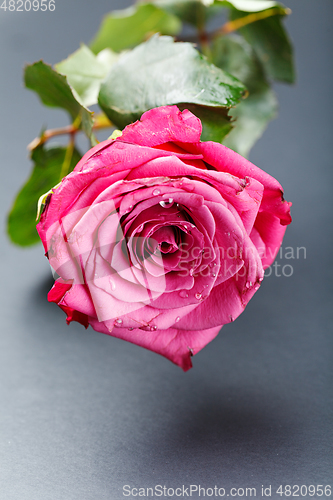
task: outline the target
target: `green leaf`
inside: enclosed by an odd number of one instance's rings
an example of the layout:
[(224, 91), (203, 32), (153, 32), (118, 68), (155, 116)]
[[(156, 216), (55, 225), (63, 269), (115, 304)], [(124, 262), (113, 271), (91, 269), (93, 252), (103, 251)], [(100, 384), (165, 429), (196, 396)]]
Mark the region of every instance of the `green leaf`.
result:
[(250, 149), (263, 133), (269, 121), (275, 117), (277, 110), (277, 101), (274, 93), (270, 88), (261, 65), (250, 45), (238, 35), (222, 36), (215, 40), (212, 51), (214, 63), (218, 66), (229, 72), (245, 83), (249, 91), (249, 96), (234, 109), (230, 112), (236, 121), (233, 123), (234, 127), (222, 143), (244, 156), (248, 155)]
[(154, 0), (151, 2), (155, 5), (176, 16), (184, 22), (186, 22), (195, 26), (199, 29), (202, 29), (210, 18), (214, 17), (221, 9), (221, 5), (210, 5), (211, 2), (200, 0)]
[(263, 81), (266, 81), (263, 69), (252, 48), (241, 36), (234, 34), (226, 36), (221, 36), (215, 39), (212, 48), (212, 56), (214, 64), (225, 71), (231, 74), (246, 85), (249, 92), (256, 90), (257, 86)]
[(48, 191), (57, 184), (61, 180), (63, 171), (64, 163), (69, 160), (67, 167), (69, 173), (73, 169), (82, 156), (75, 148), (70, 158), (68, 158), (67, 149), (62, 147), (51, 147), (47, 149), (42, 145), (33, 150), (31, 158), (34, 163), (32, 174), (17, 196), (10, 213), (8, 217), (8, 233), (12, 241), (18, 245), (23, 246), (28, 246), (38, 242), (39, 238), (36, 228), (36, 219), (38, 198)]
[[(235, 78), (210, 63), (189, 43), (175, 43), (171, 37), (159, 37), (155, 35), (148, 41), (137, 47), (132, 51), (121, 56), (102, 85), (99, 97), (99, 103), (104, 112), (117, 127), (122, 128), (140, 117), (146, 110), (161, 106), (175, 104), (192, 104), (206, 109), (202, 113), (207, 117), (210, 111), (233, 106), (239, 102), (246, 91), (245, 87)], [(217, 113), (210, 113), (210, 120), (216, 121)], [(221, 128), (225, 127), (225, 122), (221, 123)]]
[(157, 32), (167, 35), (176, 35), (181, 29), (181, 22), (177, 17), (169, 13), (150, 3), (140, 3), (132, 7), (122, 10), (112, 12), (105, 17), (97, 34), (91, 44), (91, 49), (95, 54), (105, 48), (109, 48), (117, 52), (136, 46), (152, 34)]
[(275, 117), (277, 112), (277, 100), (275, 95), (268, 85), (263, 85), (262, 89), (252, 94), (233, 111), (232, 116), (236, 119), (235, 126), (231, 131), (229, 135), (224, 139), (223, 144), (237, 152), (246, 158), (250, 150), (255, 143), (261, 136), (266, 128), (269, 121)]
[(25, 67), (24, 79), (26, 87), (36, 92), (44, 104), (48, 106), (58, 107), (68, 111), (74, 121), (79, 122), (80, 126), (85, 132), (90, 139), (92, 135), (92, 127), (93, 123), (92, 114), (88, 109), (84, 107), (77, 92), (70, 86), (65, 76), (61, 75), (50, 66), (41, 61)]
[(222, 0), (215, 0), (215, 4), (219, 4), (227, 7), (231, 7), (237, 10), (247, 12), (257, 12), (261, 11), (275, 7), (281, 7), (282, 3), (271, 0), (228, 0), (230, 1)]
[[(293, 83), (295, 78), (292, 46), (287, 34), (282, 24), (283, 15), (279, 14), (256, 21), (239, 29), (241, 34), (254, 49), (265, 70), (267, 77), (273, 80), (282, 81), (288, 83)], [(247, 15), (247, 13), (234, 10), (230, 11), (231, 20), (235, 20)]]
[(63, 75), (67, 76), (67, 80), (71, 87), (75, 89), (81, 100), (85, 106), (90, 106), (96, 104), (101, 83), (104, 80), (113, 64), (117, 61), (118, 55), (113, 52), (109, 49), (105, 49), (96, 56), (86, 45), (82, 45), (79, 49), (64, 60), (55, 65), (56, 70)]

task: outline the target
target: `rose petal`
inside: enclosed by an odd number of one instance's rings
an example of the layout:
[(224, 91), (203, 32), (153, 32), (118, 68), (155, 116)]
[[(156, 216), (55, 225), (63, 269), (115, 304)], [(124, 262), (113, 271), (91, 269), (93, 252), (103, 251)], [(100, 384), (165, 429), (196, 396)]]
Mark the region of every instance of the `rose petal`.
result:
[[(114, 328), (112, 332), (113, 336), (117, 337), (141, 346), (147, 349), (155, 352), (167, 358), (180, 367), (185, 371), (189, 370), (192, 366), (191, 357), (201, 350), (206, 345), (220, 332), (220, 326), (208, 329), (191, 331), (181, 330), (174, 328), (170, 328), (166, 330), (150, 331), (145, 331), (138, 329), (129, 330), (126, 328)], [(100, 323), (95, 320), (91, 320), (90, 323), (95, 330), (106, 334), (110, 333), (104, 324)]]
[(123, 132), (121, 137), (117, 139), (120, 142), (128, 142), (146, 146), (156, 146), (166, 143), (175, 141), (188, 143), (199, 142), (202, 129), (201, 121), (190, 112), (188, 110), (180, 111), (177, 106), (164, 106), (147, 111), (142, 115), (140, 120), (126, 127)]
[(243, 311), (249, 301), (258, 289), (263, 278), (263, 270), (260, 257), (249, 237), (246, 237), (245, 243), (246, 251), (244, 251), (244, 266), (231, 278), (215, 286), (205, 301), (196, 309), (178, 323), (177, 328), (183, 328), (187, 330), (193, 328), (203, 328), (203, 325), (210, 327), (227, 324), (237, 318)]

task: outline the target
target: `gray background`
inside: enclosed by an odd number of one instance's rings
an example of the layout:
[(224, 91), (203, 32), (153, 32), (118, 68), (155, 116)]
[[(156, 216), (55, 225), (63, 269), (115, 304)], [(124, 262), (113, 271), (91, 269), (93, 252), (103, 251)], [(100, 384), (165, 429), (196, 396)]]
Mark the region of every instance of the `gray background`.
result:
[[(159, 484), (171, 487), (193, 484), (209, 487), (256, 487), (260, 497), (261, 485), (277, 488), (281, 484), (330, 484), (332, 480), (332, 368), (332, 302), (332, 82), (332, 19), (333, 3), (329, 0), (287, 0), (294, 13), (286, 22), (296, 48), (298, 83), (293, 87), (277, 85), (280, 113), (253, 150), (250, 160), (279, 179), (285, 189), (286, 199), (293, 202), (293, 222), (287, 231), (283, 246), (306, 247), (306, 259), (278, 260), (281, 265), (292, 264), (294, 271), (291, 277), (268, 277), (241, 317), (234, 323), (223, 328), (219, 336), (194, 358), (194, 368), (186, 374), (162, 357), (130, 344), (73, 324), (67, 327), (64, 314), (45, 298), (51, 284), (49, 268), (41, 246), (25, 250), (12, 246), (3, 232), (1, 245), (0, 428), (0, 498), (7, 500), (84, 500), (121, 499), (123, 484), (145, 488)], [(49, 13), (0, 12), (1, 124), (1, 201), (3, 220), (15, 194), (29, 173), (26, 145), (38, 134), (42, 124), (53, 127), (68, 123), (64, 112), (41, 107), (35, 95), (22, 87), (22, 66), (41, 58), (52, 65), (76, 50), (80, 41), (89, 43), (105, 11), (132, 3), (56, 0), (56, 11)]]

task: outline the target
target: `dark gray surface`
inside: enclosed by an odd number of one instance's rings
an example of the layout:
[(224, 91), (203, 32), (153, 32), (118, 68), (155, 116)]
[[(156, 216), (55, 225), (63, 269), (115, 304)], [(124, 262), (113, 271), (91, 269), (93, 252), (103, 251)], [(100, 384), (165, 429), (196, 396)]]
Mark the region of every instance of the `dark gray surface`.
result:
[[(159, 484), (174, 487), (193, 484), (209, 487), (256, 487), (259, 498), (262, 486), (297, 485), (328, 484), (332, 483), (332, 339), (332, 142), (332, 0), (288, 0), (294, 13), (287, 22), (297, 52), (298, 82), (295, 87), (277, 86), (281, 112), (252, 152), (251, 160), (278, 178), (284, 187), (286, 198), (294, 203), (292, 213), (294, 221), (287, 231), (284, 246), (306, 247), (306, 259), (279, 260), (280, 264), (293, 264), (292, 277), (268, 277), (239, 320), (224, 328), (218, 337), (194, 358), (194, 368), (186, 374), (163, 358), (133, 345), (87, 330), (77, 324), (66, 327), (64, 314), (53, 304), (47, 304), (46, 295), (51, 285), (48, 266), (41, 247), (25, 250), (14, 247), (2, 236), (1, 252), (0, 427), (0, 498), (6, 500), (116, 500), (122, 498), (122, 485), (145, 488)], [(14, 194), (28, 174), (29, 168), (25, 146), (39, 131), (43, 122), (50, 127), (59, 126), (68, 119), (61, 111), (42, 109), (33, 93), (22, 89), (22, 64), (42, 58), (53, 65), (76, 49), (80, 41), (89, 42), (106, 10), (131, 2), (97, 2), (56, 0), (56, 11), (52, 13), (0, 13), (1, 106), (2, 214), (6, 212)]]

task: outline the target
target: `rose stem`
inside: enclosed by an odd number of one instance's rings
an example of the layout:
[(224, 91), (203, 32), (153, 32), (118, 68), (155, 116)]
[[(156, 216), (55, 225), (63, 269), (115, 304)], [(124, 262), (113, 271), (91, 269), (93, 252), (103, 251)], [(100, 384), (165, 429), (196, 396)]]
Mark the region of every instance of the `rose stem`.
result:
[[(51, 129), (47, 130), (42, 133), (40, 137), (36, 137), (27, 147), (30, 152), (37, 147), (43, 144), (48, 140), (52, 138), (57, 136), (69, 134), (73, 137), (75, 137), (76, 133), (80, 131), (78, 125), (74, 122), (73, 124), (59, 128)], [(103, 113), (95, 115), (95, 121), (93, 125), (93, 130), (97, 130), (105, 128), (112, 127), (113, 125)]]
[(273, 8), (260, 12), (252, 13), (242, 17), (226, 23), (212, 34), (213, 38), (220, 36), (222, 36), (237, 30), (247, 25), (266, 18), (276, 15), (287, 15), (291, 14), (291, 9), (287, 8)]

